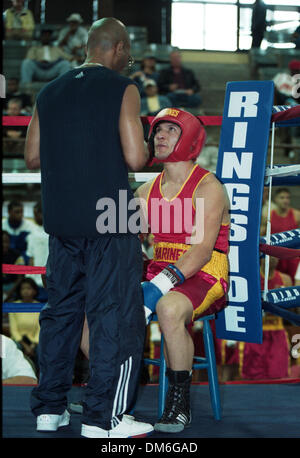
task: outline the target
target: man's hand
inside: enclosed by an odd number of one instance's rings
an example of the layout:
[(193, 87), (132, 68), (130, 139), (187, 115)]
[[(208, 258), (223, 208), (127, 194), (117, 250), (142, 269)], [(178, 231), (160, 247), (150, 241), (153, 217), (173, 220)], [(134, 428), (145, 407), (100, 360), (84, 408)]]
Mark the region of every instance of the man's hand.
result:
[(193, 95), (194, 93), (193, 89), (186, 89), (185, 92), (187, 95)]
[(156, 305), (159, 299), (177, 285), (181, 284), (185, 281), (185, 277), (179, 269), (173, 265), (169, 264), (157, 275), (150, 281), (143, 282), (142, 285), (144, 296), (144, 306), (145, 310), (146, 324), (148, 325), (151, 320), (152, 315), (154, 314), (156, 309)]
[(169, 85), (169, 90), (172, 92), (178, 89), (178, 84), (174, 83)]

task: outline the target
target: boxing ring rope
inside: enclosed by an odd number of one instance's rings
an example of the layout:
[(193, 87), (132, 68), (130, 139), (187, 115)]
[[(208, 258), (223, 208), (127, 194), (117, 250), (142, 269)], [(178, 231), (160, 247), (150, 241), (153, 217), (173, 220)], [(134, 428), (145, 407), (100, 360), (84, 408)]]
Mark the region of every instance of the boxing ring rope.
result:
[[(273, 165), (274, 151), (275, 126), (286, 126), (285, 121), (273, 122), (271, 127), (272, 131), (271, 150), (271, 162), (269, 167), (266, 167), (265, 174), (265, 181), (264, 185), (269, 187), (268, 210), (267, 233), (266, 237), (260, 237), (259, 250), (266, 255), (267, 276), (265, 274), (265, 283), (262, 301), (262, 309), (280, 316), (297, 325), (300, 325), (300, 315), (288, 311), (287, 308), (296, 307), (300, 307), (300, 286), (295, 287), (283, 288), (272, 290), (268, 290), (267, 286), (269, 273), (268, 259), (270, 255), (283, 259), (300, 257), (300, 229), (293, 230), (271, 235), (270, 220), (271, 192), (272, 185), (300, 185), (300, 165), (284, 166), (286, 165)], [(2, 180), (4, 184), (26, 184), (41, 183), (41, 174), (37, 172), (35, 173), (2, 173)], [(7, 303), (3, 302), (2, 307), (2, 313), (23, 312), (38, 312), (47, 304), (41, 303)], [(36, 266), (26, 266), (2, 264), (2, 273), (7, 274), (45, 274), (47, 268)], [(3, 126), (28, 126), (32, 116), (2, 116)], [(139, 172), (135, 173), (129, 173), (129, 181), (144, 182), (155, 178), (160, 173)], [(197, 116), (204, 126), (222, 126), (222, 116)], [(143, 125), (150, 123), (153, 117), (142, 116), (141, 119)]]
[[(272, 125), (271, 148), (271, 157), (269, 173), (270, 173), (269, 181), (268, 200), (268, 212), (267, 216), (266, 237), (266, 242), (269, 246), (270, 242), (271, 226), (271, 201), (272, 179), (273, 165), (274, 151), (274, 144), (275, 128), (275, 124), (273, 121)], [(268, 289), (269, 273), (269, 257), (267, 254), (265, 262), (264, 283), (264, 288), (263, 297), (266, 302), (267, 291)]]

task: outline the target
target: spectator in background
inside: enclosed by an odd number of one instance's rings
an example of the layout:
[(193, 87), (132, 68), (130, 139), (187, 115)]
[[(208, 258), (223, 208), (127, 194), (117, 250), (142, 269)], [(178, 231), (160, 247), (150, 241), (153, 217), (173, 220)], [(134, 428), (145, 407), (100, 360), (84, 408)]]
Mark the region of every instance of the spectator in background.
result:
[(144, 87), (145, 95), (141, 99), (141, 115), (148, 116), (155, 116), (161, 109), (173, 106), (167, 96), (159, 95), (158, 93), (158, 89), (157, 85), (155, 81), (151, 79), (145, 80), (143, 85)]
[(263, 39), (267, 24), (266, 19), (266, 6), (263, 0), (256, 0), (256, 1), (253, 7), (251, 26), (252, 38), (252, 48), (260, 48)]
[[(2, 264), (19, 265), (24, 265), (24, 259), (21, 255), (19, 251), (15, 249), (10, 247), (10, 237), (8, 231), (2, 230)], [(2, 274), (3, 301), (9, 301), (14, 295), (16, 289), (23, 277), (23, 275), (11, 274)]]
[(2, 385), (17, 384), (28, 385), (37, 384), (37, 378), (35, 373), (31, 365), (22, 352), (18, 348), (16, 344), (13, 340), (6, 336), (1, 334), (2, 378)]
[(12, 7), (8, 9), (4, 12), (5, 38), (8, 39), (13, 39), (28, 40), (32, 39), (33, 34), (34, 30), (35, 24), (32, 12), (28, 9), (24, 7), (24, 0), (12, 0)]
[[(48, 246), (49, 236), (44, 230), (43, 226), (43, 222), (42, 207), (41, 202), (37, 202), (34, 207), (34, 219), (35, 223), (33, 231), (28, 235), (27, 242), (28, 242), (27, 249), (27, 254), (29, 258), (29, 265), (34, 266), (38, 266), (42, 267), (46, 266), (48, 255)], [(48, 298), (47, 292), (44, 287), (41, 275), (32, 274), (28, 274), (25, 278), (31, 278), (35, 281), (38, 286), (39, 290), (37, 300), (41, 302), (46, 302)]]
[(30, 113), (31, 115), (32, 109), (32, 103), (31, 96), (27, 94), (20, 91), (19, 88), (19, 78), (15, 77), (11, 77), (13, 78), (8, 78), (6, 84), (7, 84), (6, 89), (6, 97), (7, 98), (3, 99), (4, 104), (4, 108), (7, 109), (9, 100), (12, 99), (17, 99), (21, 100), (22, 104), (22, 108), (26, 113)]
[[(271, 213), (271, 233), (277, 233), (299, 228), (300, 226), (300, 212), (298, 209), (292, 208), (290, 204), (291, 196), (289, 189), (285, 188), (278, 188), (275, 192), (274, 197), (274, 201), (276, 205), (276, 209), (273, 209)], [(294, 258), (292, 259), (281, 259), (278, 264), (277, 268), (280, 272), (288, 274), (292, 279), (294, 284), (294, 279), (299, 262), (299, 258)]]
[(28, 263), (27, 248), (27, 238), (30, 233), (34, 230), (34, 223), (23, 218), (24, 210), (23, 205), (20, 201), (16, 200), (12, 200), (8, 205), (8, 218), (4, 218), (2, 221), (2, 230), (7, 231), (10, 236), (10, 248), (12, 248), (19, 251), (24, 258), (26, 264)]
[(66, 53), (60, 48), (51, 44), (52, 38), (52, 31), (48, 28), (44, 28), (41, 32), (40, 45), (30, 47), (25, 58), (22, 62), (21, 67), (21, 85), (25, 86), (32, 82), (34, 79), (38, 81), (50, 81), (68, 71), (71, 67), (69, 62), (72, 58), (72, 56)]
[[(33, 363), (36, 369), (38, 367), (37, 346), (38, 346), (40, 329), (39, 322), (39, 313), (31, 312), (29, 313), (18, 312), (14, 313), (9, 313), (9, 322), (11, 338), (16, 342), (18, 347)], [(36, 299), (39, 290), (35, 281), (30, 278), (24, 278), (19, 284), (16, 291), (17, 293), (17, 299), (13, 302), (18, 303), (39, 303)]]
[(147, 79), (149, 79), (153, 80), (157, 83), (159, 75), (159, 74), (156, 70), (156, 58), (153, 56), (147, 56), (145, 57), (144, 57), (141, 63), (141, 67), (139, 71), (137, 71), (130, 75), (131, 80), (132, 79), (138, 84), (139, 90), (141, 97), (145, 96), (146, 94), (144, 88), (144, 84)]
[(152, 234), (145, 234), (143, 238), (143, 250), (147, 256), (148, 259), (153, 259), (154, 241), (154, 235)]
[(167, 68), (160, 71), (158, 81), (159, 93), (166, 95), (171, 102), (172, 106), (180, 108), (180, 107), (189, 108), (198, 107), (201, 103), (201, 98), (198, 93), (200, 90), (200, 86), (194, 75), (193, 71), (182, 66), (181, 55), (179, 51), (172, 51), (170, 55), (170, 66)]
[(61, 30), (58, 37), (58, 46), (62, 48), (64, 52), (72, 56), (72, 62), (76, 65), (82, 64), (85, 58), (85, 48), (87, 41), (88, 37), (88, 33), (85, 27), (81, 26), (83, 20), (80, 14), (74, 13), (67, 18), (68, 25)]
[[(7, 105), (7, 109), (8, 110), (4, 111), (4, 115), (9, 116), (21, 116), (30, 115), (30, 113), (28, 113), (24, 110), (22, 108), (22, 103), (21, 99), (17, 98), (11, 98), (8, 103)], [(26, 135), (27, 127), (23, 126), (9, 126), (11, 127), (6, 127), (4, 130), (4, 137), (12, 138), (12, 139), (24, 137), (25, 139)]]
[[(263, 193), (262, 204), (262, 214), (260, 230), (260, 234), (261, 236), (265, 236), (266, 234), (268, 214), (269, 198), (269, 187), (264, 187)], [(270, 213), (271, 215), (271, 211), (276, 209), (277, 207), (271, 198), (270, 209)]]
[(275, 104), (280, 105), (289, 105), (294, 106), (298, 104), (298, 102), (293, 96), (293, 89), (295, 86), (296, 82), (293, 76), (300, 73), (300, 60), (295, 59), (290, 61), (288, 65), (289, 69), (289, 73), (287, 72), (283, 72), (277, 73), (273, 79), (275, 87)]

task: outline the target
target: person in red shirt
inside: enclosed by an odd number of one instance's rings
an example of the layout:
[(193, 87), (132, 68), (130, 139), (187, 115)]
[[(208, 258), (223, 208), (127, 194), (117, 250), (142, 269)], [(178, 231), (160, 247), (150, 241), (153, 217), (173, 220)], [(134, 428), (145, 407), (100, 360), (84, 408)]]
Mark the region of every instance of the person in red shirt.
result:
[[(274, 201), (277, 207), (271, 211), (271, 233), (277, 233), (295, 229), (300, 227), (300, 211), (297, 209), (291, 207), (290, 203), (291, 195), (290, 191), (286, 188), (278, 188), (274, 195)], [(277, 268), (280, 272), (288, 274), (292, 279), (293, 284), (299, 261), (299, 258), (292, 259), (283, 259), (279, 261)]]
[[(155, 425), (155, 431), (174, 433), (182, 431), (191, 421), (189, 389), (191, 381), (194, 346), (192, 338), (188, 331), (187, 327), (195, 318), (217, 312), (226, 306), (226, 294), (228, 287), (228, 240), (230, 219), (229, 214), (229, 202), (224, 188), (215, 175), (195, 164), (195, 160), (201, 151), (205, 141), (205, 131), (198, 118), (183, 110), (167, 108), (158, 113), (150, 125), (148, 149), (154, 156), (152, 162), (163, 163), (164, 169), (155, 179), (140, 186), (136, 192), (149, 224), (149, 230), (154, 236), (154, 252), (153, 259), (147, 266), (146, 280), (143, 284), (145, 306), (154, 311), (155, 307), (160, 327), (165, 339), (165, 353), (169, 386), (163, 415)], [(196, 233), (202, 229), (202, 237)], [(149, 304), (154, 296), (153, 307)]]

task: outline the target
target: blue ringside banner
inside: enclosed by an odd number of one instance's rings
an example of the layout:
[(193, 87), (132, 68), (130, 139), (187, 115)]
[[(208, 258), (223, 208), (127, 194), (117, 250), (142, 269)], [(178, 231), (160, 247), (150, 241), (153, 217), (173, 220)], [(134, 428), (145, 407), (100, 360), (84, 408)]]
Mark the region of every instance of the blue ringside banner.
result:
[(218, 314), (216, 321), (216, 334), (218, 338), (256, 343), (262, 343), (262, 308), (260, 282), (259, 253), (260, 227), (261, 212), (270, 129), (274, 90), (274, 85), (272, 81), (227, 82), (216, 175), (226, 187), (231, 207), (231, 224), (229, 260), (230, 268), (230, 287), (228, 295), (228, 306)]

